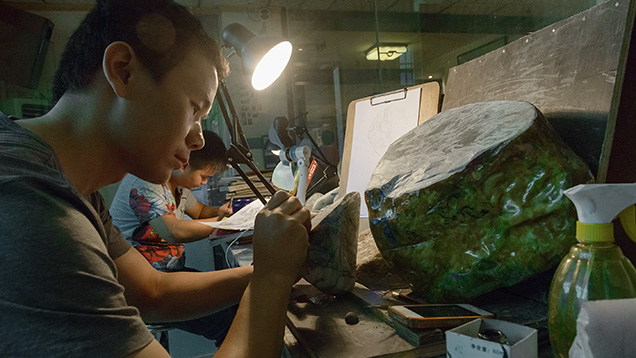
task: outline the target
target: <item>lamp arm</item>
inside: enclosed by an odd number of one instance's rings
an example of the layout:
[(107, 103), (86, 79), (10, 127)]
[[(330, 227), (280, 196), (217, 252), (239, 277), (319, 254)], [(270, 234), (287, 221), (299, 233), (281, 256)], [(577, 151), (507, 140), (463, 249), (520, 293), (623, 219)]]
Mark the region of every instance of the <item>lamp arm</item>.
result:
[(302, 125), (304, 126), (296, 126), (295, 129), (298, 135), (301, 137), (305, 135), (308, 137), (314, 148), (318, 151), (320, 159), (322, 159), (325, 163), (329, 165), (334, 166), (326, 157), (326, 155), (322, 151), (315, 140), (314, 139), (310, 134), (306, 126)]
[(253, 171), (269, 192), (273, 195), (277, 191), (266, 179), (257, 167), (253, 164), (253, 155), (249, 149), (249, 145), (240, 125), (228, 91), (224, 81), (219, 81), (220, 96), (216, 96), (230, 134), (231, 140), (229, 148), (227, 152), (227, 159), (230, 164), (239, 174), (257, 197), (266, 205), (266, 200), (249, 178), (244, 171), (240, 168), (240, 164), (245, 164)]
[[(305, 112), (305, 113), (294, 118), (293, 118), (291, 122), (293, 126), (290, 130), (293, 130), (297, 136), (301, 138), (306, 135), (309, 139), (312, 144), (313, 148), (317, 150), (319, 156), (327, 165), (334, 166), (327, 158), (307, 129), (306, 121), (306, 117), (309, 112)], [(296, 124), (296, 120), (298, 120), (299, 124)]]
[(273, 195), (277, 191), (264, 177), (258, 168), (253, 163), (243, 152), (246, 149), (238, 147), (234, 142), (228, 150), (227, 154), (229, 163), (236, 170), (253, 192), (261, 201), (264, 204), (266, 204), (266, 200), (247, 175), (241, 168), (239, 164), (246, 164), (257, 176), (269, 192)]
[(232, 143), (239, 143), (249, 149), (248, 143), (240, 125), (236, 111), (226, 86), (225, 81), (219, 81), (219, 90), (220, 96), (216, 96), (227, 126), (230, 133)]
[(322, 160), (329, 165), (333, 166), (333, 165), (326, 157), (326, 156), (315, 141), (314, 139), (306, 129), (305, 130), (305, 131), (312, 144), (317, 150)]

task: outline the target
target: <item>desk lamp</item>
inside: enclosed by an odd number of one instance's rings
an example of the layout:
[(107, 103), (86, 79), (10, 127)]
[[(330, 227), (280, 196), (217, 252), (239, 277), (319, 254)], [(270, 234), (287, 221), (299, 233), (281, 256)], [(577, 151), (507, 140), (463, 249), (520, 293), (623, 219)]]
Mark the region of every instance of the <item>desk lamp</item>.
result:
[[(251, 82), (253, 87), (257, 90), (262, 90), (272, 84), (282, 73), (290, 59), (292, 51), (291, 43), (272, 36), (257, 36), (244, 26), (237, 23), (233, 23), (224, 28), (222, 33), (223, 41), (223, 46), (232, 50), (225, 57), (229, 58), (235, 54), (239, 55), (246, 71), (252, 75)], [(219, 93), (217, 99), (230, 134), (231, 140), (227, 155), (229, 163), (239, 174), (258, 198), (265, 204), (266, 200), (241, 168), (239, 164), (245, 164), (251, 169), (272, 195), (277, 190), (265, 179), (263, 175), (253, 162), (253, 156), (250, 150), (225, 83), (222, 79), (219, 83)]]

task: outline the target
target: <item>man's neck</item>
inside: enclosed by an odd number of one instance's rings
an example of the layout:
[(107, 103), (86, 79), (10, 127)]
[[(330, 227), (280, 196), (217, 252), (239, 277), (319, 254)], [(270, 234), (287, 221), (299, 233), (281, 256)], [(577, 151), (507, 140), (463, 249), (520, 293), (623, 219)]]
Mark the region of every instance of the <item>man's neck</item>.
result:
[(87, 195), (109, 184), (119, 181), (126, 174), (118, 163), (109, 147), (105, 134), (99, 126), (100, 121), (91, 117), (99, 114), (89, 96), (75, 95), (70, 97), (65, 95), (51, 111), (42, 117), (18, 121), (20, 125), (38, 135), (53, 148), (60, 162), (64, 172), (71, 182), (80, 193)]

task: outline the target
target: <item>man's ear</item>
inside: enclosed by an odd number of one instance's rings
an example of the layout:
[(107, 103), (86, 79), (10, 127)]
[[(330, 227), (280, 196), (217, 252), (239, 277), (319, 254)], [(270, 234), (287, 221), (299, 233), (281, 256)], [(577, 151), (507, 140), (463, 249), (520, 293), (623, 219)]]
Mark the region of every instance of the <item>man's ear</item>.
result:
[(110, 44), (106, 49), (104, 53), (102, 66), (105, 77), (115, 94), (120, 97), (126, 97), (129, 81), (136, 57), (134, 51), (129, 44), (121, 41), (117, 41)]

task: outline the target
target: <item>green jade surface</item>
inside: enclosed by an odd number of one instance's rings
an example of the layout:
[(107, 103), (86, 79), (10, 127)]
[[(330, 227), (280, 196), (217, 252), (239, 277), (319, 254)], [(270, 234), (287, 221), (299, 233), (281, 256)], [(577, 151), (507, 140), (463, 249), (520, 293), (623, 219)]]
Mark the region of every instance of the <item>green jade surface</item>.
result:
[(591, 182), (593, 178), (586, 164), (565, 145), (539, 111), (528, 102), (497, 101), (473, 104), (446, 111), (433, 117), (394, 142), (376, 167), (365, 193), (372, 233), (379, 249), (390, 268), (409, 282), (413, 291), (430, 302), (465, 302), (500, 287), (511, 286), (557, 265), (575, 241), (576, 209), (563, 194), (564, 190), (577, 184)]

